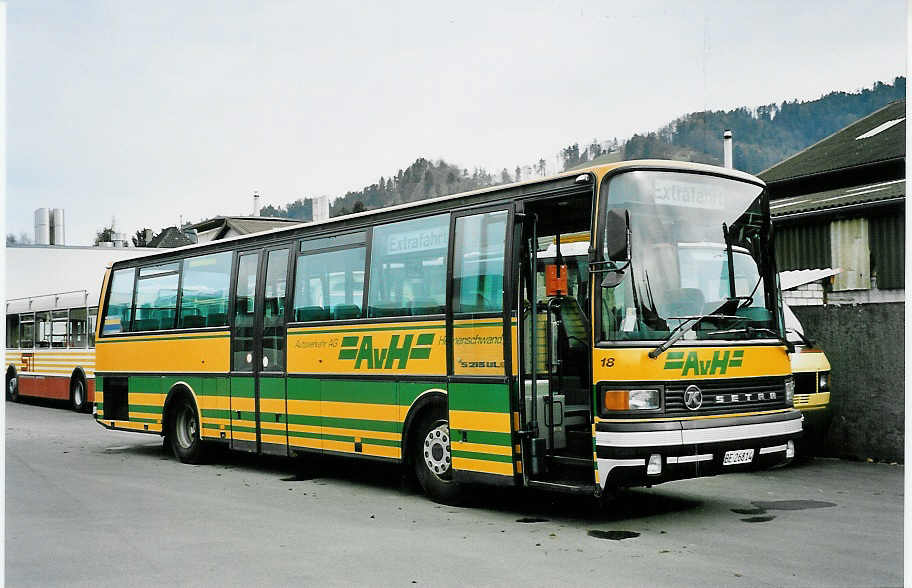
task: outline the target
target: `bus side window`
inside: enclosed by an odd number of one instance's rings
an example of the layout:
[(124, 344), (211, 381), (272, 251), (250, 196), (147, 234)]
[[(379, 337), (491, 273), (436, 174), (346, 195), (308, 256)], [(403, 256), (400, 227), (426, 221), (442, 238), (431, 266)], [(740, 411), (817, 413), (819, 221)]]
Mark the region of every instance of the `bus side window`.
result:
[(45, 311), (35, 313), (35, 335), (34, 348), (51, 348), (51, 331), (50, 312)]
[(185, 260), (180, 295), (180, 311), (179, 328), (189, 328), (223, 326), (228, 325), (228, 301), (232, 252), (221, 253), (199, 256)]
[(104, 335), (131, 331), (132, 308), (135, 274), (135, 268), (128, 268), (113, 272), (105, 315), (102, 330), (102, 335)]
[(294, 309), (294, 321), (337, 320), (362, 317), (362, 308), (366, 254), (364, 246), (340, 250), (299, 255), (296, 263)]
[(449, 234), (449, 214), (444, 214), (431, 217), (409, 220), (376, 227), (373, 232), (371, 254), (368, 317), (374, 317), (440, 314), (445, 313), (448, 238)]
[(453, 296), (453, 313), (467, 313), (499, 311), (503, 308), (504, 247), (507, 216), (506, 210), (465, 217), (457, 217), (454, 249)]
[(74, 308), (69, 310), (69, 348), (85, 348), (87, 341), (86, 335), (87, 327), (87, 308)]
[(90, 307), (88, 313), (88, 344), (89, 348), (95, 348), (95, 336), (97, 321), (98, 307)]
[(6, 347), (9, 349), (14, 349), (19, 347), (19, 327), (20, 323), (18, 314), (7, 315), (6, 330), (7, 337), (6, 342)]
[(50, 331), (50, 339), (51, 347), (56, 348), (67, 348), (68, 318), (68, 310), (54, 310), (52, 313), (52, 319)]

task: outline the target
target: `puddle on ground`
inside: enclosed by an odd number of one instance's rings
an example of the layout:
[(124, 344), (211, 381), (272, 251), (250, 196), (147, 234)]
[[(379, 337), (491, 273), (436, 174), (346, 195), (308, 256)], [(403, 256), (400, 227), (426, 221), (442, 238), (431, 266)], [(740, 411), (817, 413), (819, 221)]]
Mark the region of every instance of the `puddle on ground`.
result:
[(751, 503), (759, 509), (770, 510), (800, 510), (822, 508), (833, 507), (837, 505), (831, 502), (811, 500), (783, 500), (781, 501), (755, 501)]
[(534, 523), (549, 522), (548, 519), (532, 517), (522, 517), (524, 518), (517, 519), (516, 522), (521, 523)]
[[(740, 519), (746, 522), (764, 522), (772, 519), (757, 515), (765, 515), (768, 510), (777, 510), (792, 511), (810, 509), (833, 507), (838, 505), (831, 502), (811, 500), (783, 500), (781, 501), (752, 501), (753, 508), (745, 508), (729, 509), (734, 513), (742, 515), (752, 515), (751, 519)], [(765, 519), (763, 520), (753, 520), (755, 519)]]
[(767, 515), (765, 516), (757, 516), (745, 518), (742, 518), (741, 521), (749, 523), (753, 523), (768, 522), (774, 520), (776, 517), (772, 515)]
[(753, 508), (747, 509), (731, 509), (731, 511), (737, 514), (744, 515), (760, 515), (766, 513), (765, 509), (761, 508)]
[(638, 537), (640, 533), (631, 531), (617, 530), (606, 531), (602, 530), (589, 530), (587, 533), (588, 536), (603, 539), (615, 540), (615, 541)]

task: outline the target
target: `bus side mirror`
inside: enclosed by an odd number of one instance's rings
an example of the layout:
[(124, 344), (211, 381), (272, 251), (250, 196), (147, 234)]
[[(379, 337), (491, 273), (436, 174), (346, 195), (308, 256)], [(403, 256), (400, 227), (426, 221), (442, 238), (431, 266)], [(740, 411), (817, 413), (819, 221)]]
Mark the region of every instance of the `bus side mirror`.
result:
[(615, 288), (624, 278), (624, 269), (630, 264), (631, 245), (629, 219), (629, 214), (627, 210), (612, 209), (607, 211), (605, 219), (605, 248), (608, 260), (626, 262), (619, 268), (615, 267), (607, 271), (601, 283), (601, 288)]
[(621, 211), (617, 209), (607, 210), (605, 221), (605, 245), (606, 259), (616, 261), (624, 261), (629, 260), (630, 251), (629, 226), (629, 215), (626, 210)]

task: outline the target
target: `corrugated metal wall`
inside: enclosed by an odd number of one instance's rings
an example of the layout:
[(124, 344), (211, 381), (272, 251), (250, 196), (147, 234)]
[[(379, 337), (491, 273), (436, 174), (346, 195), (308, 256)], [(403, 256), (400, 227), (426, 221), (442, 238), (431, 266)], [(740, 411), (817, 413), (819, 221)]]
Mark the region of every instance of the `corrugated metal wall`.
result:
[(833, 278), (833, 291), (864, 289), (870, 288), (870, 255), (869, 224), (867, 218), (853, 218), (855, 219), (835, 220), (830, 223), (831, 247), (831, 258), (834, 266), (843, 270)]
[(876, 272), (876, 284), (879, 289), (897, 289), (904, 288), (904, 216), (901, 212), (896, 214), (874, 217), (870, 218), (870, 243), (872, 272)]
[(805, 223), (782, 226), (778, 224), (775, 227), (775, 247), (777, 267), (779, 271), (802, 269), (815, 269), (832, 267), (831, 260), (830, 231), (829, 222), (821, 222), (809, 219)]

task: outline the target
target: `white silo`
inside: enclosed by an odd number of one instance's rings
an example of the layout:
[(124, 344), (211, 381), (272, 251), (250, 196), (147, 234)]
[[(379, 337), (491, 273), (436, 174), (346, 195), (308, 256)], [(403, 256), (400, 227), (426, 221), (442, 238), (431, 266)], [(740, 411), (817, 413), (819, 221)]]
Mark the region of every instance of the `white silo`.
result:
[(51, 209), (50, 220), (50, 230), (51, 244), (56, 245), (65, 245), (65, 224), (64, 209), (58, 208)]
[(40, 208), (35, 210), (34, 217), (34, 238), (35, 244), (44, 245), (50, 244), (50, 225), (49, 210), (46, 208)]

